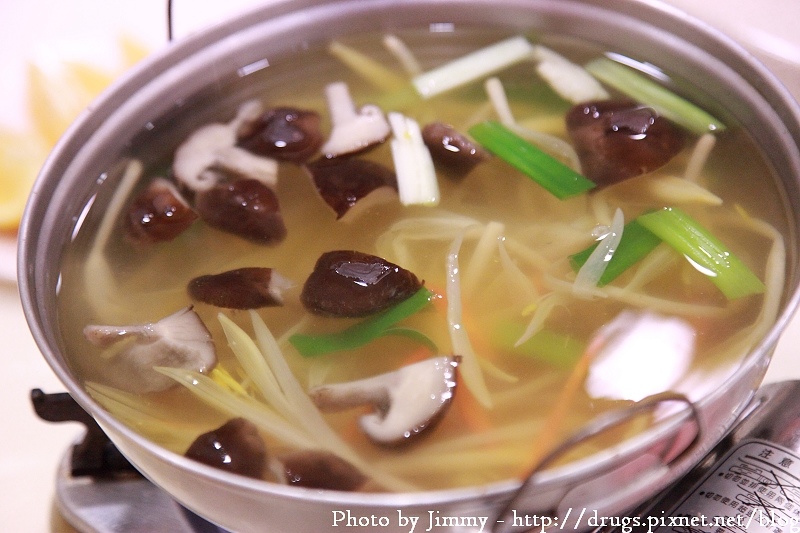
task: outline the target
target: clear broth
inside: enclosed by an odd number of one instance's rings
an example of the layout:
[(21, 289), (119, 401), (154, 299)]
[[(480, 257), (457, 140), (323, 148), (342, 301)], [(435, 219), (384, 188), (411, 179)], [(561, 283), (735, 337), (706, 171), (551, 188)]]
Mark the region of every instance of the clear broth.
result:
[[(336, 331), (351, 323), (345, 320), (310, 317), (296, 297), (321, 253), (335, 249), (355, 249), (384, 257), (414, 272), (430, 289), (443, 294), (446, 283), (446, 259), (452, 238), (410, 240), (403, 256), (397, 256), (397, 239), (384, 236), (401, 218), (463, 216), (504, 225), (503, 235), (548, 262), (547, 271), (509, 245), (509, 254), (541, 294), (558, 291), (565, 299), (547, 319), (546, 328), (585, 342), (602, 326), (633, 304), (614, 298), (577, 299), (552, 280), (567, 283), (574, 276), (566, 258), (591, 244), (594, 227), (609, 223), (614, 208), (621, 207), (628, 221), (646, 209), (662, 207), (643, 193), (616, 194), (614, 187), (561, 202), (495, 157), (458, 182), (439, 176), (442, 202), (436, 207), (401, 207), (399, 203), (370, 209), (351, 223), (339, 222), (317, 194), (302, 167), (281, 163), (277, 191), (288, 232), (287, 240), (274, 247), (258, 246), (198, 223), (171, 242), (144, 248), (130, 246), (118, 231), (106, 254), (116, 278), (99, 309), (88, 296), (97, 277), (85, 271), (94, 231), (103, 211), (92, 208), (64, 259), (58, 303), (65, 352), (80, 379), (113, 385), (125, 376), (115, 376), (106, 356), (82, 337), (85, 324), (125, 324), (155, 321), (192, 303), (186, 292), (187, 281), (197, 276), (248, 266), (272, 267), (295, 282), (283, 306), (258, 311), (277, 339), (305, 319), (304, 331)], [(360, 410), (328, 416), (331, 425), (369, 462), (426, 490), (481, 484), (521, 476), (529, 465), (538, 430), (554, 406), (574, 364), (554, 364), (495, 342), (495, 332), (505, 326), (520, 333), (528, 325), (524, 310), (536, 301), (520, 302), (507, 284), (496, 252), (463, 300), (465, 324), (477, 352), (515, 381), (484, 374), (496, 405), (484, 410), (461, 384), (449, 412), (427, 436), (401, 450), (376, 447), (355, 427)], [(207, 122), (231, 120), (240, 102), (256, 96), (267, 106), (294, 106), (318, 111), (323, 118), (323, 131), (330, 131), (323, 87), (332, 81), (345, 80), (357, 105), (390, 101), (317, 45), (284, 57), (269, 58), (269, 68), (242, 77), (233, 75), (147, 130), (135, 134), (131, 156), (145, 162), (145, 182), (168, 168), (172, 152), (188, 133)], [(718, 207), (687, 205), (680, 206), (708, 227), (763, 279), (771, 242), (736, 223), (737, 206), (786, 235), (787, 219), (774, 176), (741, 125), (728, 123), (703, 170), (701, 184), (725, 201)], [(764, 300), (760, 295), (728, 303), (715, 286), (684, 261), (672, 256), (667, 268), (640, 289), (641, 294), (719, 310), (710, 316), (682, 316), (697, 327), (697, 350), (692, 370), (736, 364), (759, 338), (733, 343), (739, 331), (760, 319)], [(420, 346), (404, 338), (386, 337), (351, 352), (305, 359), (284, 343), (284, 354), (302, 385), (358, 379), (397, 369), (420, 351)], [(163, 424), (133, 424), (143, 434), (181, 455), (197, 435), (221, 425), (228, 417), (209, 408), (180, 386), (166, 392), (147, 395), (141, 401), (160, 410)], [(562, 117), (569, 107), (535, 74), (532, 65), (523, 63), (499, 73), (518, 121), (532, 118), (566, 140)], [(450, 123), (463, 132), (475, 121), (494, 117), (480, 82), (426, 101), (415, 100), (412, 106), (393, 108), (424, 124), (434, 120)], [(498, 31), (460, 30), (452, 33), (410, 31), (399, 34), (427, 68), (508, 36)], [(602, 411), (625, 405), (625, 401), (593, 399), (581, 391), (558, 431), (565, 437)], [(426, 333), (444, 354), (452, 352), (443, 309), (433, 305), (403, 323)], [(236, 377), (238, 366), (227, 345), (217, 318), (220, 309), (196, 302), (194, 306), (215, 339), (220, 365)], [(536, 39), (580, 63), (603, 53), (589, 44), (547, 36)], [(398, 62), (379, 45), (380, 34), (342, 40), (389, 66)], [(683, 175), (693, 142), (657, 174)], [(468, 275), (478, 236), (469, 233), (460, 252), (460, 268)], [(362, 156), (393, 167), (387, 142)], [(625, 437), (641, 425), (626, 428), (577, 453), (584, 454)], [(247, 331), (251, 330), (247, 312), (221, 311)], [(627, 273), (611, 285), (624, 287), (634, 273)], [(280, 445), (268, 441), (271, 451), (280, 451)]]

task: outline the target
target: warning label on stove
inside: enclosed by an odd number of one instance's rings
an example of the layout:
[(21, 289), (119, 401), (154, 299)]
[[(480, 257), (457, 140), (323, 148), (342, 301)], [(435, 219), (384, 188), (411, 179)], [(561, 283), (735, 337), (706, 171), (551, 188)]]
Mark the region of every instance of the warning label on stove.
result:
[[(723, 533), (727, 532), (770, 533), (800, 533), (800, 457), (793, 451), (770, 442), (758, 440), (748, 440), (733, 448), (699, 484), (667, 514), (677, 520), (665, 520), (652, 530), (662, 533), (669, 531), (681, 533)], [(686, 527), (686, 518), (701, 517), (715, 517)]]

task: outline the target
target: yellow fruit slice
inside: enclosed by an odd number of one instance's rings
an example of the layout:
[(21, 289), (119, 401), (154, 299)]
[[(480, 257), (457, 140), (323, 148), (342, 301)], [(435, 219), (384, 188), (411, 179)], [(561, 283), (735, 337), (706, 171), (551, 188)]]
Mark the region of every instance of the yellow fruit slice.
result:
[[(19, 132), (0, 128), (0, 232), (11, 232), (16, 231), (33, 183), (49, 151), (72, 123), (97, 95), (111, 84), (118, 72), (109, 72), (86, 63), (50, 56), (27, 64), (28, 114), (31, 124), (31, 132)], [(122, 36), (119, 40), (121, 60), (121, 71), (147, 56), (148, 50), (129, 36)]]
[(53, 55), (44, 56), (29, 64), (27, 74), (29, 113), (35, 131), (40, 133), (53, 146), (68, 127), (100, 92), (107, 88), (119, 73), (147, 55), (147, 50), (130, 37), (123, 36), (119, 40), (120, 55), (123, 63), (117, 72), (110, 72), (83, 62), (73, 61)]
[(7, 232), (14, 232), (17, 228), (34, 180), (47, 155), (47, 148), (44, 142), (35, 135), (25, 134), (13, 131), (0, 129), (0, 231)]
[(68, 83), (74, 83), (76, 87), (79, 87), (89, 99), (93, 98), (98, 95), (110, 85), (115, 78), (115, 76), (108, 72), (87, 64), (78, 62), (68, 61), (64, 63), (65, 72)]
[(28, 91), (30, 117), (35, 130), (41, 133), (46, 141), (54, 145), (67, 128), (88, 105), (97, 93), (96, 86), (102, 83), (99, 79), (103, 75), (88, 66), (81, 67), (76, 64), (69, 65), (62, 62), (39, 61), (28, 65)]
[(127, 67), (130, 67), (142, 60), (149, 55), (150, 51), (146, 46), (129, 35), (122, 35), (119, 39), (119, 44), (123, 65)]

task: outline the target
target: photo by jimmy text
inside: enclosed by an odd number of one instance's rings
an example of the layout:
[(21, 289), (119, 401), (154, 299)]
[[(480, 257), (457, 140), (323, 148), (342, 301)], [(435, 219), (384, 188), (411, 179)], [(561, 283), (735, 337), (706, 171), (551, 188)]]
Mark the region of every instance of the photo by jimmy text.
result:
[[(658, 529), (665, 528), (669, 530), (711, 530), (722, 531), (732, 529), (745, 532), (752, 526), (769, 527), (773, 531), (787, 533), (800, 533), (800, 522), (786, 517), (754, 510), (749, 514), (737, 514), (726, 516), (713, 516), (702, 514), (691, 516), (668, 516), (663, 513), (659, 516), (603, 516), (596, 510), (570, 508), (564, 517), (520, 513), (513, 509), (507, 519), (508, 525), (515, 528), (523, 527), (541, 533), (558, 530), (578, 530), (602, 528), (616, 528), (622, 533), (631, 533), (635, 530), (653, 533)], [(378, 531), (382, 528), (410, 533), (423, 533), (469, 529), (478, 533), (489, 532), (504, 521), (488, 516), (453, 515), (437, 510), (430, 510), (414, 513), (399, 509), (381, 514), (361, 514), (348, 509), (332, 510), (331, 527), (346, 529), (359, 529), (365, 531)]]
[(486, 527), (490, 519), (488, 516), (458, 516), (448, 515), (437, 510), (430, 510), (421, 514), (408, 514), (398, 508), (395, 513), (377, 514), (360, 514), (354, 513), (349, 510), (332, 510), (332, 527), (353, 528), (364, 528), (365, 532), (381, 528), (401, 528), (409, 533), (429, 532), (439, 530), (443, 531), (454, 527), (463, 528), (469, 527), (480, 533), (492, 530)]

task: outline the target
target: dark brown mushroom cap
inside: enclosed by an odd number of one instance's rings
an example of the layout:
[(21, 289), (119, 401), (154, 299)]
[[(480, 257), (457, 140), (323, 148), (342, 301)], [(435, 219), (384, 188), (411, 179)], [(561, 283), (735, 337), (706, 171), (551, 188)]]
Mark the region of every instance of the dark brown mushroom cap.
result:
[(348, 462), (335, 455), (325, 451), (315, 450), (304, 450), (289, 454), (280, 458), (284, 468), (285, 478), (287, 484), (309, 488), (345, 491), (354, 491), (360, 488), (367, 480), (366, 476)]
[(126, 235), (132, 241), (138, 243), (152, 243), (172, 240), (193, 224), (198, 217), (177, 189), (174, 184), (163, 178), (157, 178), (133, 200), (128, 209), (126, 222)]
[(238, 141), (239, 146), (253, 153), (295, 163), (302, 163), (315, 155), (324, 142), (324, 138), (320, 129), (320, 117), (317, 112), (289, 107), (278, 107), (264, 112), (254, 124), (249, 124), (247, 131)]
[(203, 220), (212, 227), (234, 234), (256, 243), (270, 245), (280, 243), (286, 237), (286, 230), (280, 210), (278, 199), (274, 191), (256, 179), (238, 179), (234, 181), (217, 184), (209, 190), (198, 193), (196, 197), (195, 209)]
[(192, 299), (222, 308), (247, 310), (270, 306), (279, 306), (283, 304), (282, 291), (290, 285), (286, 279), (271, 268), (259, 267), (246, 267), (223, 272), (196, 277), (189, 282), (187, 289), (189, 294)]
[(606, 100), (583, 103), (572, 107), (566, 115), (567, 129), (574, 143), (585, 176), (601, 186), (611, 184), (656, 170), (667, 163), (684, 147), (685, 133), (668, 120), (658, 115), (652, 108), (625, 100)]
[(423, 140), (429, 151), (437, 167), (452, 177), (462, 177), (469, 173), (473, 168), (490, 157), (489, 153), (449, 125), (437, 121), (426, 125), (422, 131)]
[(394, 171), (378, 163), (366, 160), (349, 157), (338, 157), (336, 158), (321, 158), (306, 166), (317, 190), (323, 199), (337, 214), (337, 219), (345, 215), (350, 208), (363, 198), (374, 191), (383, 187), (387, 187), (397, 191), (398, 187)]
[(310, 311), (319, 315), (342, 317), (361, 317), (373, 314), (386, 309), (410, 297), (422, 287), (420, 280), (410, 271), (376, 256), (356, 251), (341, 250), (324, 253), (318, 260), (313, 271), (305, 282), (300, 298), (304, 306)]
[(265, 445), (255, 425), (243, 418), (234, 418), (215, 430), (202, 434), (196, 438), (186, 451), (185, 456), (210, 466), (218, 468), (233, 473), (258, 479), (262, 478), (267, 459), (267, 453)]

